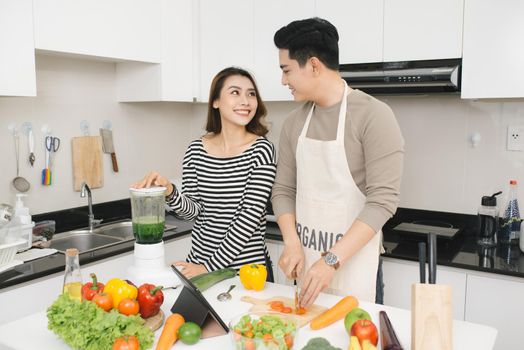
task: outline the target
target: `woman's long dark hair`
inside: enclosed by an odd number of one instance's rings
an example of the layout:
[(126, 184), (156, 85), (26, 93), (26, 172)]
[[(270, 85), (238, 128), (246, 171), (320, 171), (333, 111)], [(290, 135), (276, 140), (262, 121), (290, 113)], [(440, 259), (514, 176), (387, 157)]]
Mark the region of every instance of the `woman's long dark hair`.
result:
[(221, 119), (219, 109), (213, 107), (213, 102), (219, 98), (226, 79), (231, 76), (242, 76), (247, 78), (250, 80), (254, 87), (258, 104), (257, 109), (253, 118), (246, 126), (247, 131), (260, 136), (264, 136), (269, 132), (262, 119), (267, 115), (267, 110), (260, 96), (258, 88), (254, 79), (249, 72), (241, 68), (235, 67), (228, 67), (219, 72), (214, 78), (211, 85), (210, 90), (208, 105), (207, 121), (206, 126), (206, 131), (211, 133), (218, 134), (221, 132)]

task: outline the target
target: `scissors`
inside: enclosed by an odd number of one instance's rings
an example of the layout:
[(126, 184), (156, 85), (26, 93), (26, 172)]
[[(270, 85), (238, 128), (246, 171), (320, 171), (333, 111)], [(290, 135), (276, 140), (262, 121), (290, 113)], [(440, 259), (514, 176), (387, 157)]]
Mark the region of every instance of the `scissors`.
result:
[(60, 139), (56, 137), (48, 136), (45, 138), (45, 142), (47, 151), (51, 152), (55, 152), (59, 149), (60, 145)]

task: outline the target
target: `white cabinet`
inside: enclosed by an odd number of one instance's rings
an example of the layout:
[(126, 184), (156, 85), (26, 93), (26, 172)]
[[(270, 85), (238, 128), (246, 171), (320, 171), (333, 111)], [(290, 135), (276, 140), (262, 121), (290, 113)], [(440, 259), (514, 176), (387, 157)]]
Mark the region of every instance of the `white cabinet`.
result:
[(464, 7), (464, 0), (384, 0), (384, 47), (383, 62), (395, 61), (437, 59), (456, 58), (462, 57), (462, 31)]
[(117, 100), (121, 102), (144, 101), (172, 101), (191, 102), (196, 94), (194, 80), (194, 52), (195, 48), (194, 27), (194, 0), (180, 0), (176, 1), (166, 0), (161, 0), (161, 49), (160, 64), (136, 62), (123, 62), (117, 64)]
[(467, 281), (466, 308), (465, 320), (471, 322), (479, 323), (494, 327), (499, 331), (494, 349), (516, 349), (522, 347), (522, 326), (524, 323), (524, 315), (522, 312), (524, 309), (524, 280), (521, 278), (514, 278), (489, 274), (477, 275), (469, 274)]
[(278, 50), (274, 44), (273, 37), (277, 30), (295, 20), (313, 17), (315, 4), (314, 0), (290, 0), (284, 1), (278, 0), (254, 1), (254, 60), (253, 71), (263, 100), (278, 101), (294, 100), (288, 88), (281, 84), (282, 73), (279, 65), (278, 54)]
[(523, 44), (524, 32), (524, 2), (517, 0), (507, 0), (503, 1), (489, 0), (482, 1), (466, 0), (464, 14), (464, 36), (461, 98), (520, 98), (524, 97), (524, 58), (524, 48)]
[(11, 96), (36, 96), (36, 78), (34, 49), (33, 26), (33, 2), (30, 0), (0, 0), (0, 95)]
[(224, 68), (231, 66), (237, 66), (252, 71), (253, 67), (254, 38), (253, 29), (254, 14), (253, 9), (253, 0), (201, 0), (199, 16), (200, 46), (200, 57), (199, 68), (200, 74), (199, 101), (207, 102), (209, 91), (213, 77)]
[[(419, 267), (418, 263), (403, 260), (384, 258), (383, 262), (384, 290), (384, 304), (406, 309), (411, 309), (411, 288), (412, 284), (420, 282)], [(464, 304), (466, 289), (466, 274), (463, 270), (453, 269), (448, 267), (438, 266), (437, 271), (437, 284), (451, 285), (452, 289), (453, 318), (459, 320), (464, 320)]]
[(40, 50), (86, 56), (93, 56), (116, 60), (127, 60), (158, 63), (161, 59), (161, 21), (160, 0), (137, 0), (133, 1), (121, 0), (92, 1), (84, 0), (76, 1), (62, 0), (39, 0), (34, 2), (35, 47)]
[(329, 21), (338, 29), (340, 39), (339, 41), (340, 63), (343, 64), (377, 62), (381, 62), (383, 54), (383, 31), (384, 7), (383, 0), (370, 0), (366, 1), (354, 0), (316, 0), (316, 15)]

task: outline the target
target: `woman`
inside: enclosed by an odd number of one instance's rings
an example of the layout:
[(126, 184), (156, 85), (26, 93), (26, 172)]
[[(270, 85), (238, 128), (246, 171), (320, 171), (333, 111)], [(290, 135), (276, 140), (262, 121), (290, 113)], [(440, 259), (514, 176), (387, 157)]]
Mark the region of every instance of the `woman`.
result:
[(181, 271), (188, 278), (207, 272), (228, 267), (239, 269), (242, 265), (251, 263), (266, 264), (268, 253), (265, 243), (266, 207), (276, 173), (275, 151), (273, 144), (264, 137), (268, 131), (262, 120), (267, 113), (254, 80), (248, 72), (239, 68), (231, 67), (223, 70), (216, 75), (211, 84), (206, 129), (207, 133), (201, 138), (190, 143), (183, 160), (183, 182), (181, 191), (166, 178), (155, 172), (150, 173), (141, 181), (135, 184), (136, 188), (155, 186), (165, 186), (167, 190), (166, 203), (177, 217), (189, 220), (196, 218), (192, 233), (192, 246), (186, 261), (177, 261), (174, 265), (182, 267)]

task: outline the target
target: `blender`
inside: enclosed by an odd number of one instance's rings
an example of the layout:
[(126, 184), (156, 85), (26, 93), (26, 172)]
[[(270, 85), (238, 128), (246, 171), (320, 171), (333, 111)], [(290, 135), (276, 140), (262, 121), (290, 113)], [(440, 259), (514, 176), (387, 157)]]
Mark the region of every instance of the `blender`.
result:
[(133, 265), (129, 267), (127, 271), (128, 277), (134, 284), (139, 285), (146, 283), (165, 286), (172, 286), (179, 283), (179, 279), (166, 264), (164, 251), (165, 251), (164, 243), (162, 239), (164, 233), (165, 217), (164, 197), (166, 189), (165, 187), (151, 187), (153, 188), (130, 189), (130, 194), (132, 214), (132, 228), (135, 239), (134, 248), (134, 260)]

